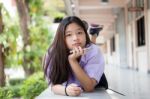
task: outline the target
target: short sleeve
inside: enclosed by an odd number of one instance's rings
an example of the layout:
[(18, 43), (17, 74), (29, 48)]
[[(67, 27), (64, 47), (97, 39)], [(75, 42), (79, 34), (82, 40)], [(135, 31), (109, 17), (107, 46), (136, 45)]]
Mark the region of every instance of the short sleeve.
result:
[(104, 59), (99, 49), (97, 50), (91, 55), (89, 56), (91, 57), (88, 57), (87, 63), (84, 67), (85, 72), (87, 73), (90, 78), (94, 78), (97, 82), (98, 83), (99, 82), (102, 75), (104, 71)]

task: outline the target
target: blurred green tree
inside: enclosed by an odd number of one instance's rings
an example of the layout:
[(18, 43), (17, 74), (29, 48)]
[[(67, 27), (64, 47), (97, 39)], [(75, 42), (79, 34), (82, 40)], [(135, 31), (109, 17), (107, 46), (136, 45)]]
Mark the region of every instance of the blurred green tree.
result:
[[(59, 16), (64, 16), (64, 14), (58, 10), (57, 11), (55, 6), (54, 8), (46, 6), (46, 5), (48, 1), (40, 0), (16, 0), (17, 2), (17, 6), (20, 20), (20, 24), (22, 33), (23, 43), (23, 51), (22, 49), (23, 57), (23, 67), (27, 75), (30, 75), (36, 71), (41, 70), (41, 64), (42, 56), (44, 55), (45, 51), (50, 43), (51, 42), (53, 33), (50, 32), (53, 32), (49, 30), (49, 28), (51, 24), (54, 17)], [(55, 10), (50, 10), (53, 9), (54, 9), (55, 8)], [(47, 37), (49, 38), (46, 38)]]
[[(3, 52), (4, 47), (1, 41), (0, 43), (0, 86), (4, 86), (5, 85), (5, 81), (4, 68), (4, 58), (5, 60), (4, 55), (4, 50)], [(2, 4), (0, 4), (0, 36), (3, 32), (3, 27), (2, 14), (1, 12), (2, 8)]]
[[(11, 16), (9, 12), (3, 8), (2, 11), (3, 19), (5, 26), (3, 32), (0, 37), (0, 42), (2, 42), (4, 49), (4, 57), (5, 55), (4, 66), (6, 67), (23, 66), (27, 76), (37, 71), (41, 71), (42, 69), (41, 62), (42, 64), (42, 58), (52, 39), (54, 34), (50, 27), (52, 24), (53, 19), (58, 16), (64, 17), (63, 16), (65, 15), (64, 12), (57, 9), (57, 5), (55, 6), (48, 6), (49, 2), (49, 0), (16, 0), (16, 3), (18, 12), (18, 16), (16, 15), (15, 17), (11, 18)], [(56, 1), (50, 0), (54, 2)]]

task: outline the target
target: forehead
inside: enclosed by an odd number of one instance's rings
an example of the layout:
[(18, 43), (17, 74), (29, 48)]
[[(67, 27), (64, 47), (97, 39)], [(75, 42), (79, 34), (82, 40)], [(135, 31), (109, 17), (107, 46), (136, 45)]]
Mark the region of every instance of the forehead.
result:
[(68, 33), (66, 32), (71, 32), (79, 30), (83, 30), (83, 28), (76, 23), (72, 23), (70, 24), (66, 27), (66, 31), (64, 32)]

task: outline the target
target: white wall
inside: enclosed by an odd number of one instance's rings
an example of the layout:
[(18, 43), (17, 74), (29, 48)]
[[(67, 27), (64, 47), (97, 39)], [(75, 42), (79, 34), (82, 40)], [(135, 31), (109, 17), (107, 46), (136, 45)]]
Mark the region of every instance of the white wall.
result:
[(126, 37), (127, 42), (126, 40), (127, 46), (127, 62), (129, 63), (127, 63), (130, 69), (131, 67), (132, 69), (133, 63), (133, 54), (132, 50), (133, 52), (132, 45), (133, 47), (132, 42), (132, 37), (131, 39), (132, 35), (132, 32), (133, 34), (132, 29), (132, 24), (128, 24), (127, 27), (127, 34), (126, 32), (127, 39)]
[(147, 12), (147, 16), (148, 20), (147, 23), (148, 27), (147, 25), (148, 33), (148, 67), (147, 67), (149, 74), (150, 72), (150, 0), (149, 2), (149, 7), (147, 8), (149, 8)]
[(117, 17), (116, 22), (116, 32), (118, 33), (119, 37), (119, 49), (118, 47), (119, 51), (118, 49), (120, 56), (119, 54), (120, 66), (123, 67), (128, 67), (127, 60), (127, 54), (126, 39), (126, 35), (125, 20), (125, 11), (126, 10), (122, 9), (121, 10)]
[(111, 52), (111, 49), (110, 45), (111, 47), (110, 43), (111, 45), (111, 40), (108, 40), (107, 43), (107, 57), (106, 55), (107, 62), (109, 65), (118, 66), (120, 66), (120, 60), (119, 55), (120, 57), (119, 50), (119, 35), (117, 32), (114, 36), (115, 40), (115, 52)]

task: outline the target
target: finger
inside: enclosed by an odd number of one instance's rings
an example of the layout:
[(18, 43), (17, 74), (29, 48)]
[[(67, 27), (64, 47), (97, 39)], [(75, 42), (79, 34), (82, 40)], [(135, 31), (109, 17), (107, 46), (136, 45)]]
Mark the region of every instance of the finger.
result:
[(73, 50), (71, 50), (70, 52), (72, 55), (73, 51)]
[(82, 92), (82, 88), (80, 87), (78, 87), (78, 85), (74, 83), (71, 84), (67, 87), (69, 95), (72, 96), (79, 96)]
[(82, 90), (81, 89), (80, 87), (75, 87), (74, 85), (73, 90), (78, 91)]
[(80, 52), (81, 56), (82, 55), (84, 54), (84, 50), (79, 46), (78, 48)]
[(68, 89), (72, 90), (76, 90), (76, 89), (78, 85), (73, 83), (69, 85), (68, 88)]
[(79, 50), (78, 47), (75, 47), (75, 50), (76, 54), (79, 54)]
[(80, 86), (74, 83), (70, 84), (69, 86), (73, 88), (73, 90), (81, 90), (83, 88), (79, 87)]
[(82, 88), (77, 86), (72, 86), (72, 89), (75, 91), (82, 91)]
[(72, 90), (71, 92), (70, 90), (70, 95), (73, 96), (78, 96), (82, 93), (80, 91), (76, 91)]
[(75, 55), (76, 53), (76, 51), (74, 50), (71, 51), (74, 53), (71, 53)]
[(77, 86), (75, 87), (79, 86), (75, 83), (71, 83), (70, 86)]
[(69, 85), (67, 88), (68, 95), (71, 96), (75, 96), (75, 90), (74, 92), (73, 86)]
[(75, 91), (75, 95), (78, 96), (82, 93), (81, 92), (79, 89), (79, 91)]
[(70, 89), (76, 91), (80, 91), (82, 89), (80, 87), (74, 86), (70, 86)]
[(69, 94), (71, 96), (78, 96), (83, 92), (80, 90), (76, 90), (70, 89)]

